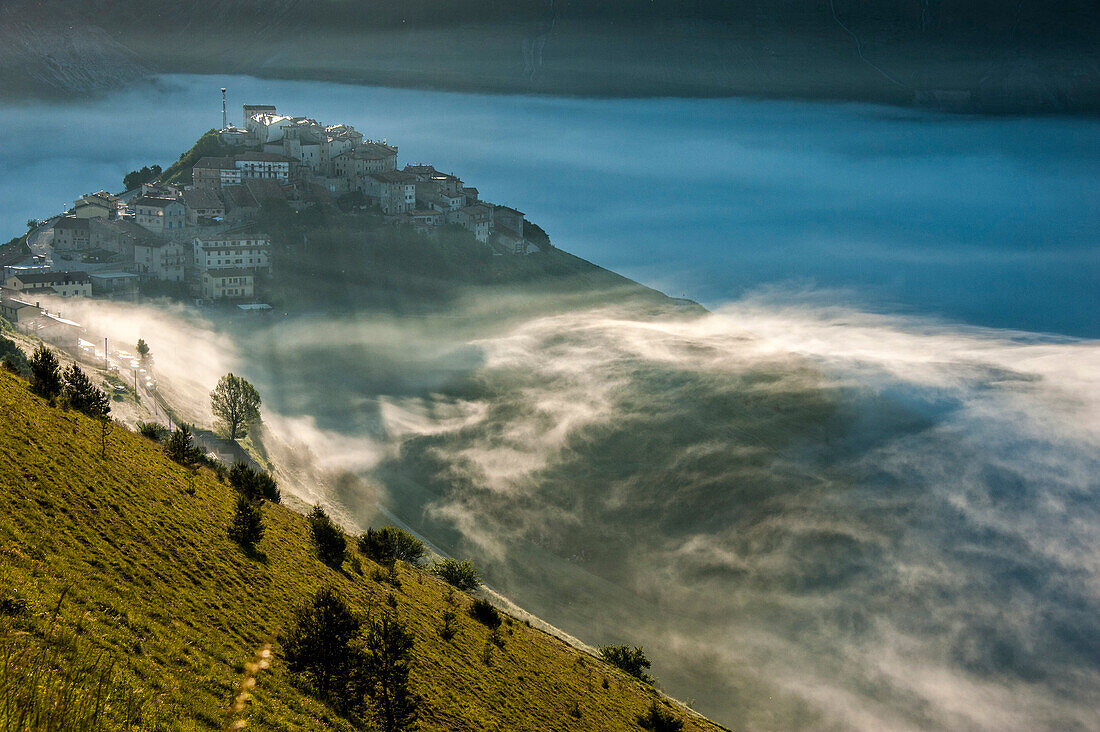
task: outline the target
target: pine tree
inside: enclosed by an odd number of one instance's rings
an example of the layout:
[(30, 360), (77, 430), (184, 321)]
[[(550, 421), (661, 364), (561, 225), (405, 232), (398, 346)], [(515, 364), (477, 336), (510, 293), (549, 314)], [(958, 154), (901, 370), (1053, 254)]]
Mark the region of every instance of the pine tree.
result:
[(228, 530), (228, 537), (250, 552), (262, 539), (265, 531), (263, 523), (262, 510), (262, 500), (255, 501), (242, 494), (238, 497), (235, 511)]
[(96, 388), (86, 374), (75, 363), (63, 372), (63, 380), (64, 384), (61, 393), (64, 402), (71, 408), (93, 417), (106, 417), (110, 412), (110, 401), (106, 394)]
[(308, 516), (312, 534), (319, 558), (325, 564), (335, 569), (339, 569), (344, 561), (346, 548), (346, 540), (343, 533), (327, 515), (321, 505), (316, 505)]
[(197, 463), (201, 456), (201, 452), (193, 445), (191, 432), (185, 425), (175, 429), (165, 444), (165, 454), (173, 461), (185, 467), (189, 468)]
[(410, 728), (417, 718), (417, 700), (409, 690), (409, 664), (414, 643), (413, 636), (392, 612), (383, 612), (378, 619), (369, 619), (365, 644), (368, 680), (368, 693), (373, 705), (372, 715), (381, 728), (387, 732), (396, 732)]
[(29, 362), (31, 373), (31, 386), (33, 391), (40, 396), (48, 399), (56, 396), (60, 393), (62, 385), (59, 362), (53, 352), (42, 343), (34, 352)]

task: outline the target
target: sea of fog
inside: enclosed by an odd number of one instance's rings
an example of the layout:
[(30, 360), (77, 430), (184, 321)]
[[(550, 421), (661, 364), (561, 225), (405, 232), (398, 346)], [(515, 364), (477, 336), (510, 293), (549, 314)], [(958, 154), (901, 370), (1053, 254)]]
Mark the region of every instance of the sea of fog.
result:
[(1095, 292), (1100, 276), (1100, 121), (1064, 118), (985, 119), (870, 106), (738, 100), (605, 100), (473, 95), (227, 77), (168, 76), (93, 100), (58, 105), (6, 104), (0, 108), (0, 234), (18, 235), (28, 217), (53, 214), (90, 189), (119, 188), (125, 171), (155, 162), (165, 167), (204, 130), (221, 124), (220, 87), (227, 86), (231, 119), (241, 125), (241, 103), (269, 102), (289, 113), (351, 123), (366, 134), (398, 144), (402, 162), (429, 161), (478, 187), (484, 198), (517, 207), (546, 229), (558, 246), (676, 296), (686, 295), (711, 307), (770, 285), (790, 289), (831, 289), (850, 303), (882, 311), (920, 313), (978, 325), (1090, 337), (1100, 336), (1100, 307)]
[(644, 644), (663, 688), (733, 729), (746, 730), (1093, 730), (1100, 720), (1100, 349), (1096, 289), (1098, 125), (1087, 120), (950, 118), (878, 108), (721, 100), (606, 101), (488, 97), (233, 79), (168, 78), (81, 106), (4, 108), (0, 216), (13, 228), (144, 163), (167, 160), (219, 117), (217, 87), (226, 84), (234, 101), (268, 101), (327, 120), (341, 119), (400, 145), (404, 161), (426, 159), (464, 176), (488, 197), (527, 211), (564, 248), (712, 307), (709, 315), (654, 318), (623, 307), (579, 308), (518, 293), (474, 294), (443, 315), (399, 318), (357, 313), (222, 322), (180, 306), (66, 301), (65, 313), (120, 342), (149, 341), (164, 389), (198, 421), (207, 421), (206, 394), (226, 370), (245, 374), (265, 397), (262, 440), (283, 487), (298, 500), (324, 502), (352, 528), (396, 517), (451, 555), (474, 560), (495, 590), (586, 642)]

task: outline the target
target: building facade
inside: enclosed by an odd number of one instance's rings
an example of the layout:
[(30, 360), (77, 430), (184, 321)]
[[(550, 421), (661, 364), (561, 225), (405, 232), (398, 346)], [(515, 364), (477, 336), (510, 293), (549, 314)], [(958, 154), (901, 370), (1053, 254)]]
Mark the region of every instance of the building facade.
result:
[(130, 206), (135, 215), (135, 222), (140, 226), (155, 233), (169, 233), (184, 228), (187, 222), (186, 217), (186, 209), (183, 203), (176, 199), (146, 197), (137, 198)]
[(248, 270), (240, 269), (220, 269), (203, 272), (202, 278), (202, 296), (211, 300), (252, 298), (254, 294), (254, 273)]
[(192, 240), (192, 247), (195, 267), (201, 271), (208, 271), (224, 269), (239, 269), (253, 271), (270, 269), (270, 241), (267, 237), (259, 235), (242, 236), (238, 237), (212, 238), (208, 239), (196, 238)]
[(41, 272), (16, 274), (8, 278), (5, 283), (6, 287), (25, 293), (50, 290), (54, 294), (64, 297), (80, 296), (90, 297), (92, 293), (90, 277), (87, 272), (81, 271), (66, 272)]

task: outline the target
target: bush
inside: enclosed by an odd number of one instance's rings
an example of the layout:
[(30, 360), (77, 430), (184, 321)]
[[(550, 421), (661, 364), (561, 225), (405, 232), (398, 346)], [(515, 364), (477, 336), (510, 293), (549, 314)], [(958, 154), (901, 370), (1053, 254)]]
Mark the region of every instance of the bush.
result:
[(158, 423), (144, 422), (138, 422), (136, 426), (139, 434), (155, 442), (163, 442), (171, 434), (167, 427)]
[(318, 558), (327, 565), (335, 569), (339, 569), (344, 561), (346, 549), (346, 540), (342, 532), (325, 512), (321, 506), (317, 504), (308, 515), (313, 540), (317, 550)]
[(31, 375), (31, 389), (41, 397), (49, 399), (57, 396), (61, 392), (62, 384), (59, 362), (52, 351), (42, 343), (36, 349), (29, 360)]
[(475, 599), (469, 609), (469, 613), (470, 617), (488, 627), (492, 629), (499, 628), (502, 623), (502, 617), (498, 610), (489, 602), (483, 599)]
[(277, 483), (271, 476), (264, 472), (255, 470), (242, 463), (236, 463), (228, 470), (228, 478), (230, 485), (243, 495), (253, 500), (259, 499), (279, 503), (282, 498)]
[(250, 552), (263, 539), (264, 531), (261, 503), (242, 494), (237, 497), (236, 509), (231, 521), (228, 531), (228, 537)]
[(84, 372), (75, 363), (63, 372), (64, 385), (61, 393), (63, 401), (70, 407), (87, 415), (98, 418), (107, 416), (110, 412), (110, 399), (94, 385)]
[(637, 716), (637, 722), (642, 728), (656, 732), (682, 732), (684, 725), (683, 721), (670, 711), (658, 706), (656, 702), (651, 702), (650, 708), (644, 714)]
[(408, 532), (393, 526), (386, 526), (377, 530), (368, 528), (366, 532), (359, 537), (358, 544), (359, 551), (367, 557), (380, 564), (388, 566), (393, 564), (397, 559), (417, 566), (422, 560), (426, 552), (424, 544)]
[(627, 673), (647, 683), (652, 683), (653, 679), (645, 671), (651, 667), (651, 662), (646, 658), (642, 647), (636, 646), (632, 649), (626, 645), (608, 645), (599, 647), (599, 657), (605, 661), (617, 667)]
[(444, 559), (434, 563), (430, 569), (431, 573), (460, 590), (469, 591), (476, 589), (481, 583), (479, 575), (470, 562), (451, 559)]

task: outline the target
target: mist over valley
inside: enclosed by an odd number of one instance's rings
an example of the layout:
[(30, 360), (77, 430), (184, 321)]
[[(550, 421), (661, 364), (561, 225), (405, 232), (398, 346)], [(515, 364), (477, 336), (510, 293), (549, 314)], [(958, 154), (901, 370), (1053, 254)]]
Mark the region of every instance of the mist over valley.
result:
[[(586, 644), (643, 644), (662, 688), (723, 725), (742, 730), (1086, 730), (1100, 727), (1100, 570), (1093, 548), (1100, 537), (1100, 308), (1097, 303), (1100, 136), (1095, 120), (1065, 117), (976, 118), (868, 105), (716, 99), (589, 99), (444, 93), (236, 77), (171, 75), (84, 100), (13, 103), (2, 108), (0, 225), (17, 234), (28, 216), (49, 216), (83, 192), (116, 186), (126, 172), (154, 162), (166, 166), (221, 115), (215, 90), (228, 86), (231, 102), (268, 102), (319, 118), (345, 121), (400, 146), (402, 161), (430, 161), (477, 184), (481, 197), (519, 207), (561, 250), (500, 268), (502, 282), (384, 278), (356, 231), (338, 257), (319, 242), (290, 242), (325, 261), (277, 276), (274, 313), (256, 317), (164, 299), (42, 298), (51, 309), (118, 343), (149, 342), (163, 394), (185, 421), (210, 425), (209, 391), (227, 371), (244, 375), (263, 395), (263, 417), (247, 444), (278, 478), (290, 505), (322, 504), (350, 530), (398, 521), (450, 556), (474, 561), (492, 590)], [(50, 139), (39, 150), (13, 140)]]

